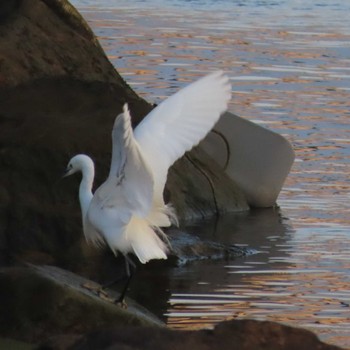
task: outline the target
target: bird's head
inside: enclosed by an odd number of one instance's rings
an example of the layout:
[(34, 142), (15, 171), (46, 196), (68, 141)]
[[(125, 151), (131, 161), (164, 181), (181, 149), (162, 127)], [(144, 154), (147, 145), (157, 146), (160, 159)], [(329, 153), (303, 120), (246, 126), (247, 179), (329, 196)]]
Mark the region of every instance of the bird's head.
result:
[(71, 158), (64, 173), (63, 177), (69, 176), (77, 172), (83, 172), (83, 169), (88, 166), (88, 167), (93, 166), (91, 158), (86, 155), (82, 154), (79, 154)]

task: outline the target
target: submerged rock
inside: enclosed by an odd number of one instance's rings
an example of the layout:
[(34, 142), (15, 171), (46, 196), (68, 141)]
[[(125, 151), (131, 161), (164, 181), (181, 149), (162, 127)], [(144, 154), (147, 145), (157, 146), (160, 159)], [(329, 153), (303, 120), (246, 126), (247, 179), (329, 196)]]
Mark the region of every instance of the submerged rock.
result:
[(174, 259), (178, 265), (183, 265), (193, 261), (210, 259), (214, 260), (223, 259), (230, 259), (250, 255), (256, 253), (256, 250), (245, 247), (240, 247), (232, 244), (230, 245), (202, 238), (193, 234), (189, 234), (181, 230), (175, 229), (169, 231), (168, 235), (171, 245), (170, 258)]
[[(154, 329), (143, 327), (118, 327), (90, 333), (78, 338), (66, 337), (60, 337), (47, 342), (37, 348), (43, 350), (86, 350), (90, 349), (109, 350), (115, 349), (136, 350), (142, 349), (173, 350), (217, 350), (295, 350), (335, 350), (341, 348), (323, 343), (313, 334), (306, 330), (287, 326), (272, 322), (266, 322), (250, 320), (233, 320), (221, 323), (212, 330), (188, 331), (176, 331), (162, 328)], [(60, 346), (65, 343), (65, 347)]]

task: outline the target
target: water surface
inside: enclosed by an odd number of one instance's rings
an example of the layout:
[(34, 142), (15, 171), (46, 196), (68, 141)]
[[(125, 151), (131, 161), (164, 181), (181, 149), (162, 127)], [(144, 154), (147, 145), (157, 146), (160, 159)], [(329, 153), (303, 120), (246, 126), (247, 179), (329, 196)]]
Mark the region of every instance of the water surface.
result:
[[(148, 282), (132, 291), (145, 305), (158, 312), (167, 322), (169, 326), (178, 329), (192, 329), (210, 327), (222, 320), (234, 318), (251, 318), (277, 321), (314, 330), (324, 341), (350, 348), (350, 223), (349, 219), (350, 127), (350, 28), (348, 21), (350, 2), (345, 1), (307, 0), (183, 1), (179, 0), (121, 1), (73, 0), (92, 27), (113, 64), (135, 91), (149, 101), (158, 103), (181, 87), (212, 70), (224, 69), (230, 77), (233, 85), (233, 96), (230, 106), (230, 111), (283, 135), (290, 141), (296, 151), (296, 161), (278, 199), (279, 210), (269, 209), (231, 215), (218, 221), (210, 220), (192, 225), (187, 230), (219, 241), (250, 246), (258, 250), (258, 254), (231, 261), (202, 261), (185, 266), (163, 269), (157, 264), (141, 270), (139, 278)], [(149, 294), (156, 296), (149, 301)]]

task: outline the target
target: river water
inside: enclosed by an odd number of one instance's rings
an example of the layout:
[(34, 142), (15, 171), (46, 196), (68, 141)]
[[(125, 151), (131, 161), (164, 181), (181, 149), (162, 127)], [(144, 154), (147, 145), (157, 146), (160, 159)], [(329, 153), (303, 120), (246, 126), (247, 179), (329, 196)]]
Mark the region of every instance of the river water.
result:
[(140, 271), (138, 278), (148, 282), (131, 291), (135, 297), (165, 320), (173, 329), (195, 329), (212, 326), (219, 321), (234, 318), (250, 318), (276, 321), (313, 330), (326, 342), (350, 348), (350, 188), (348, 179), (350, 172), (350, 27), (348, 20), (350, 1), (314, 0), (199, 0), (195, 1), (175, 0), (114, 1), (110, 0), (72, 0), (94, 30), (109, 58), (118, 71), (136, 92), (151, 102), (158, 103), (181, 87), (211, 70), (224, 69), (231, 78), (233, 89), (230, 111), (283, 135), (290, 141), (296, 151), (296, 160), (278, 199), (279, 209), (267, 209), (229, 215), (217, 221), (211, 220), (195, 223), (185, 229), (189, 232), (215, 240), (256, 248), (257, 254), (230, 261), (202, 261), (183, 266), (163, 268), (156, 264)]

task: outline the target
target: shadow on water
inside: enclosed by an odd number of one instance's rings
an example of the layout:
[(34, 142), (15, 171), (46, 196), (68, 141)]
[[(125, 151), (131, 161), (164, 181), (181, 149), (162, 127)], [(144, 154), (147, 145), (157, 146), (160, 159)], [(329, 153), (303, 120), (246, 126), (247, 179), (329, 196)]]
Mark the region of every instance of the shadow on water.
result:
[[(236, 265), (245, 265), (249, 267), (260, 265), (265, 267), (271, 257), (282, 257), (289, 254), (279, 251), (278, 246), (289, 240), (289, 235), (292, 231), (287, 218), (283, 217), (277, 207), (268, 209), (255, 209), (248, 212), (232, 213), (216, 218), (203, 219), (189, 224), (179, 229), (189, 234), (197, 236), (204, 240), (222, 243), (226, 245), (235, 245), (253, 249), (257, 253), (243, 257), (216, 260), (210, 259), (197, 260), (181, 266), (170, 266), (162, 261), (153, 261), (139, 268), (131, 289), (130, 295), (164, 320), (173, 312), (169, 306), (172, 302), (173, 296), (179, 293), (190, 294), (197, 293), (215, 296), (217, 290), (232, 284), (241, 285), (241, 274), (229, 274), (227, 266)], [(230, 312), (225, 311), (224, 316)], [(198, 302), (194, 298), (193, 303)]]
[(272, 235), (281, 237), (288, 236), (292, 229), (288, 219), (283, 216), (278, 208), (266, 208), (264, 209), (252, 209), (246, 212), (228, 213), (218, 218), (215, 217), (198, 221), (186, 226), (185, 230), (189, 233), (197, 235), (206, 239), (212, 240), (228, 244), (245, 245), (258, 250), (261, 245), (265, 244), (266, 240)]

